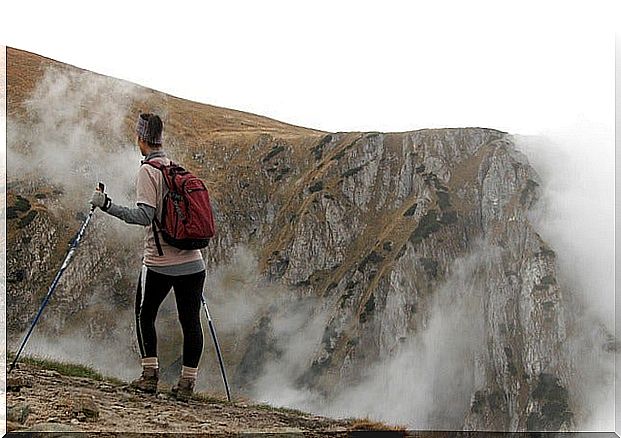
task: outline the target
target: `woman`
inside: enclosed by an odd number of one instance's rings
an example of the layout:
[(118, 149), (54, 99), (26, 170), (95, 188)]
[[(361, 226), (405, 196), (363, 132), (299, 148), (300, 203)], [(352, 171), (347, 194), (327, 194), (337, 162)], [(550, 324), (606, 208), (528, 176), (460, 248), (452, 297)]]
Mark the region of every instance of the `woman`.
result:
[(154, 217), (161, 222), (163, 198), (167, 189), (161, 171), (144, 162), (157, 161), (165, 165), (170, 162), (162, 147), (163, 123), (157, 114), (141, 113), (136, 124), (136, 144), (145, 158), (138, 171), (136, 187), (136, 208), (129, 208), (114, 204), (106, 194), (96, 190), (92, 196), (91, 204), (128, 223), (145, 226), (143, 267), (139, 279), (136, 298), (136, 318), (137, 336), (141, 354), (143, 371), (141, 377), (131, 383), (131, 387), (150, 393), (156, 393), (159, 374), (155, 321), (159, 307), (173, 287), (183, 335), (183, 364), (181, 376), (173, 391), (177, 398), (186, 400), (193, 392), (197, 376), (198, 367), (203, 347), (203, 337), (200, 316), (201, 297), (205, 278), (205, 266), (200, 250), (181, 250), (167, 244), (154, 224)]

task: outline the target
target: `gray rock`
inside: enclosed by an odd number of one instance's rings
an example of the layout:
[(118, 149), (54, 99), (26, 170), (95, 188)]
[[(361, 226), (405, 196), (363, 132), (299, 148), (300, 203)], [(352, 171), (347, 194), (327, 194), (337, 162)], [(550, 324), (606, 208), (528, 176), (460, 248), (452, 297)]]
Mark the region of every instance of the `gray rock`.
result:
[(23, 387), (32, 388), (32, 380), (24, 376), (11, 376), (7, 378), (6, 387), (8, 392), (19, 392)]
[(22, 424), (10, 421), (6, 421), (6, 432), (10, 432), (24, 431), (28, 429)]
[(26, 420), (30, 412), (30, 406), (25, 403), (20, 403), (13, 406), (7, 406), (7, 421), (23, 424)]
[(53, 434), (45, 435), (57, 438), (75, 436), (75, 434), (64, 434), (61, 432), (74, 432), (77, 430), (75, 428), (69, 425), (56, 423), (47, 423), (39, 423), (30, 427), (25, 431), (32, 432), (58, 432)]
[(83, 416), (87, 419), (95, 419), (99, 417), (99, 407), (92, 397), (84, 396), (73, 400), (72, 413), (78, 417)]

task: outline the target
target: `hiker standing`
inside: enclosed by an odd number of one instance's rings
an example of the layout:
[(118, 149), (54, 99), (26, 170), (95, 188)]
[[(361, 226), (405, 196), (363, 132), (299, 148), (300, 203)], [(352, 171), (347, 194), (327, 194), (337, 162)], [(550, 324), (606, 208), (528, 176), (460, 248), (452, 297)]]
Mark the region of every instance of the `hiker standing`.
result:
[(145, 226), (143, 265), (138, 282), (135, 307), (137, 335), (143, 369), (141, 377), (131, 382), (130, 386), (146, 392), (156, 393), (159, 374), (155, 322), (159, 307), (172, 287), (173, 288), (183, 335), (183, 364), (181, 376), (173, 391), (178, 399), (187, 399), (193, 392), (197, 376), (198, 366), (203, 348), (203, 336), (200, 318), (201, 297), (205, 276), (205, 266), (200, 249), (184, 250), (168, 245), (155, 225), (154, 218), (161, 224), (163, 199), (167, 188), (161, 171), (146, 162), (152, 162), (167, 165), (171, 162), (162, 147), (163, 123), (157, 114), (141, 113), (136, 124), (136, 143), (144, 157), (137, 174), (136, 191), (136, 208), (124, 207), (113, 203), (107, 195), (99, 190), (95, 191), (90, 202), (104, 211), (130, 224), (137, 224)]

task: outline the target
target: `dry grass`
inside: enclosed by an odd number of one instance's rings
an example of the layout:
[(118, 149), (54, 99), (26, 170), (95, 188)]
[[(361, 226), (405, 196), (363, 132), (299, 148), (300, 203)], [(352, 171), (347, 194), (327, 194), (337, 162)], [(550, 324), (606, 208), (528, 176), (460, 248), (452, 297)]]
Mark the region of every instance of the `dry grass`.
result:
[(376, 431), (397, 432), (401, 432), (405, 433), (407, 429), (405, 426), (399, 425), (390, 425), (378, 421), (372, 420), (368, 417), (366, 417), (359, 419), (350, 419), (349, 421), (348, 430), (353, 431)]
[[(20, 362), (41, 369), (55, 371), (65, 376), (72, 377), (78, 377), (91, 379), (97, 381), (105, 381), (114, 384), (119, 385), (123, 383), (122, 381), (114, 377), (104, 376), (91, 367), (84, 365), (57, 360), (50, 357), (28, 356), (21, 356), (17, 364), (18, 367)], [(13, 352), (7, 352), (7, 359), (11, 361), (14, 359), (15, 355)]]

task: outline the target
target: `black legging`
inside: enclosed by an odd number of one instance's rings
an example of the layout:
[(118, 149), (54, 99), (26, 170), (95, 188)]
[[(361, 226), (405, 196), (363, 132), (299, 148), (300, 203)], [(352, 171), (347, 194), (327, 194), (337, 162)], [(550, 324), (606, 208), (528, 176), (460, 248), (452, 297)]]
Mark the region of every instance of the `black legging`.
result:
[(179, 319), (182, 327), (183, 337), (183, 365), (194, 368), (198, 367), (203, 348), (203, 336), (200, 318), (201, 298), (205, 274), (204, 270), (194, 274), (178, 276), (171, 276), (157, 273), (147, 268), (144, 283), (144, 294), (142, 289), (144, 269), (141, 273), (138, 283), (135, 308), (138, 341), (142, 357), (157, 357), (157, 337), (155, 327), (155, 322), (159, 307), (172, 287), (174, 291)]

